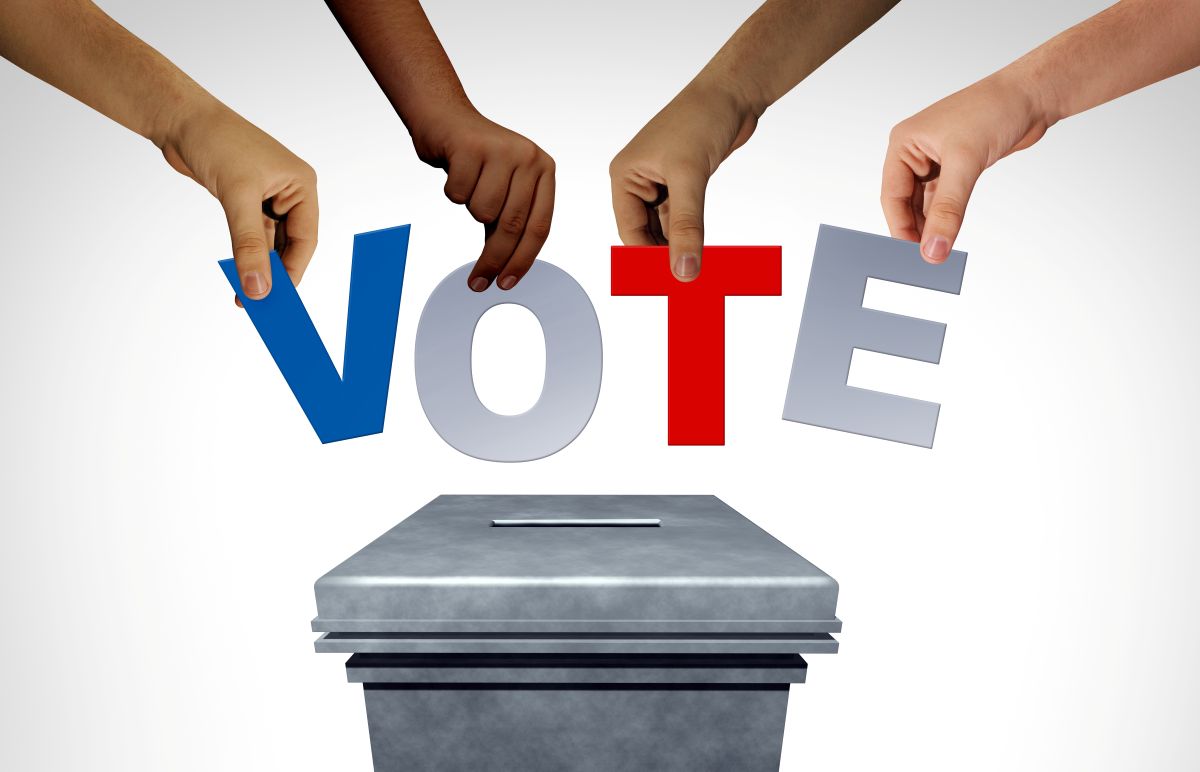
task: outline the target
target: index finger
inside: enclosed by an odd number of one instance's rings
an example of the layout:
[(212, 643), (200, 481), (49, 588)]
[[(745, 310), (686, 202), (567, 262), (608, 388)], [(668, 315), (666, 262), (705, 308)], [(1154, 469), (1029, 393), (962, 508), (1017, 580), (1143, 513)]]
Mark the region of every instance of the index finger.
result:
[(880, 199), (884, 215), (892, 237), (915, 242), (919, 242), (921, 236), (916, 223), (912, 206), (912, 202), (917, 183), (917, 175), (889, 146), (883, 169), (881, 195)]
[(623, 244), (630, 246), (654, 246), (656, 243), (650, 231), (649, 214), (646, 202), (638, 196), (620, 187), (615, 179), (612, 184), (612, 195), (613, 209), (619, 236)]
[(498, 285), (503, 290), (511, 289), (529, 270), (549, 235), (553, 213), (555, 190), (555, 178), (552, 172), (544, 175), (539, 179), (535, 192), (528, 223), (520, 242), (516, 247), (498, 279)]
[(280, 257), (294, 285), (300, 282), (315, 252), (318, 232), (318, 203), (314, 189), (311, 194), (298, 202), (288, 211), (286, 221), (276, 227), (286, 227), (287, 241), (287, 248)]

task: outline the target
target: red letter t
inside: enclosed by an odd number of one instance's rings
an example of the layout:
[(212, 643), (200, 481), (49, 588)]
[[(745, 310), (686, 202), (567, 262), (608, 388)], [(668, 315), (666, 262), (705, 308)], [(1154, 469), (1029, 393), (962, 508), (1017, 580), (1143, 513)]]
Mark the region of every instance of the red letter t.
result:
[(724, 408), (725, 297), (740, 295), (781, 295), (781, 246), (704, 247), (701, 275), (692, 282), (680, 282), (670, 271), (668, 246), (630, 247), (613, 246), (611, 251), (613, 296), (668, 296), (668, 445), (724, 445)]

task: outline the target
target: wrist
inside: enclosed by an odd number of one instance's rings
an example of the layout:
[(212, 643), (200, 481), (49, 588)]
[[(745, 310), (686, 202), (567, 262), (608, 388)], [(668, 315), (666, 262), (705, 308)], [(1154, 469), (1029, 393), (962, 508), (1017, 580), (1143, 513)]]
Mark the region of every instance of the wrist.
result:
[(454, 138), (462, 132), (476, 126), (484, 117), (465, 99), (434, 103), (414, 114), (401, 115), (403, 121), (408, 129), (419, 155), (426, 161), (442, 157), (454, 143)]
[(1065, 110), (1061, 91), (1052, 75), (1039, 69), (1036, 61), (1027, 57), (1018, 60), (998, 71), (992, 77), (1001, 89), (1022, 105), (1032, 124), (1048, 128), (1067, 116)]
[(170, 91), (159, 100), (149, 125), (149, 131), (143, 134), (161, 149), (169, 145), (178, 147), (191, 128), (209, 122), (230, 110), (210, 94), (192, 82), (190, 89), (186, 83), (182, 88)]
[(411, 134), (415, 136), (427, 127), (446, 127), (456, 121), (477, 116), (478, 112), (458, 84), (445, 84), (441, 86), (407, 91), (401, 96), (391, 99), (396, 112)]
[(684, 89), (696, 93), (707, 99), (722, 103), (739, 118), (757, 121), (771, 103), (751, 79), (734, 77), (720, 70), (707, 67)]
[(691, 83), (701, 84), (705, 88), (719, 91), (736, 104), (739, 113), (751, 119), (759, 120), (775, 100), (747, 64), (738, 64), (737, 56), (724, 56), (723, 49), (703, 69)]

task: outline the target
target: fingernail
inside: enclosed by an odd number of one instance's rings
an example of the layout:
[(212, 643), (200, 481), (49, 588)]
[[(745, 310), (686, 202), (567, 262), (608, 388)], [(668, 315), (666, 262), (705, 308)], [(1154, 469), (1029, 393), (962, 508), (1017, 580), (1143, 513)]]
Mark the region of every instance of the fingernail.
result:
[(267, 285), (265, 277), (259, 271), (252, 271), (245, 274), (242, 278), (242, 287), (244, 294), (250, 297), (257, 297), (267, 293)]
[(476, 292), (482, 292), (488, 288), (490, 281), (485, 277), (479, 276), (470, 281), (469, 285), (472, 290)]
[(676, 264), (675, 271), (678, 278), (685, 279), (689, 279), (694, 277), (698, 274), (700, 266), (699, 258), (695, 255), (685, 254), (680, 257)]
[(517, 282), (517, 277), (513, 276), (505, 276), (498, 281), (498, 285), (501, 289), (506, 291), (511, 289)]
[(922, 254), (928, 261), (940, 263), (946, 260), (950, 251), (950, 245), (947, 239), (942, 236), (934, 236), (925, 243), (922, 247)]

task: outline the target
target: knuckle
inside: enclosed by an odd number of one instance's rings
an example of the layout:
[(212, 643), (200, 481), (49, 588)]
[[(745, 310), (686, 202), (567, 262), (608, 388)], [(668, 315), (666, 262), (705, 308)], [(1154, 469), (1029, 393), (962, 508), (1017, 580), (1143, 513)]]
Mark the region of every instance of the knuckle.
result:
[(523, 165), (531, 165), (536, 162), (541, 154), (540, 148), (534, 143), (527, 139), (523, 138), (515, 144), (514, 157)]
[(246, 259), (262, 257), (267, 251), (267, 244), (265, 238), (262, 234), (254, 233), (243, 233), (237, 235), (234, 240), (234, 246), (233, 248), (235, 259)]
[(703, 231), (702, 223), (699, 217), (692, 214), (675, 212), (671, 214), (670, 231), (672, 235), (688, 237), (698, 237), (702, 235)]
[(927, 219), (936, 219), (944, 221), (957, 223), (962, 221), (962, 216), (963, 206), (959, 201), (943, 199), (933, 202), (930, 206), (926, 215)]
[(545, 241), (549, 236), (551, 229), (551, 221), (542, 219), (537, 219), (530, 222), (526, 229), (526, 234), (540, 241)]
[(499, 230), (511, 236), (515, 236), (519, 235), (525, 230), (526, 220), (526, 216), (524, 212), (516, 211), (504, 217), (498, 225)]
[(453, 187), (447, 186), (444, 190), (445, 196), (452, 202), (461, 205), (466, 203), (468, 199), (467, 193), (462, 189), (458, 187)]

